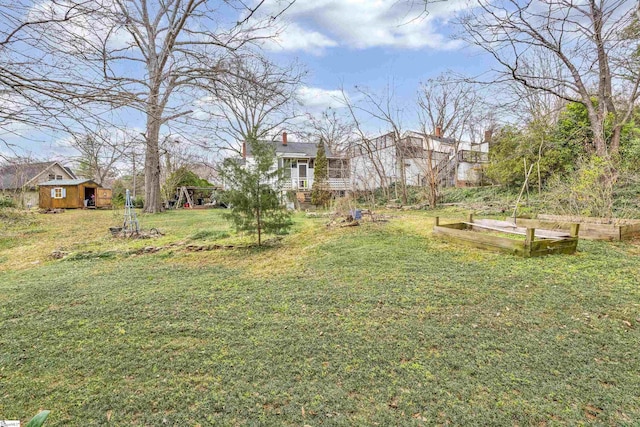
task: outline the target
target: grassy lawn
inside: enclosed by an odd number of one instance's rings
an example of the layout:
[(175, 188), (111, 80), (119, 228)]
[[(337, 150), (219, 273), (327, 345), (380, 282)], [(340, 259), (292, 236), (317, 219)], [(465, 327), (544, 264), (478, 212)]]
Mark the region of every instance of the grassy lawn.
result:
[[(113, 240), (106, 228), (119, 222), (119, 213), (70, 211), (57, 215), (38, 215), (31, 221), (0, 228), (0, 419), (28, 419), (40, 409), (52, 410), (46, 426), (143, 425), (203, 426), (208, 425), (509, 425), (636, 425), (640, 417), (640, 243), (579, 242), (579, 254), (528, 259), (458, 247), (431, 238), (432, 219), (423, 212), (400, 212), (388, 222), (327, 230), (322, 219), (297, 217), (293, 233), (268, 248), (189, 252), (184, 247), (194, 243), (247, 243), (230, 231), (219, 210), (141, 216), (142, 228), (156, 227), (166, 235), (156, 239), (129, 241)], [(54, 249), (71, 253), (67, 259), (54, 260), (49, 257)], [(160, 252), (138, 255), (137, 249), (162, 246)]]

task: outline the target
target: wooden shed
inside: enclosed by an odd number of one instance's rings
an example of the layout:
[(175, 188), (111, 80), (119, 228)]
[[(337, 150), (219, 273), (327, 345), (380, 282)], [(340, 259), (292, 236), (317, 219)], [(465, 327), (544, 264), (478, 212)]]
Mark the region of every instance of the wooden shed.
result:
[(89, 179), (75, 179), (71, 180), (53, 180), (44, 182), (39, 184), (39, 207), (43, 209), (104, 208), (111, 207), (112, 190), (100, 187), (97, 183)]

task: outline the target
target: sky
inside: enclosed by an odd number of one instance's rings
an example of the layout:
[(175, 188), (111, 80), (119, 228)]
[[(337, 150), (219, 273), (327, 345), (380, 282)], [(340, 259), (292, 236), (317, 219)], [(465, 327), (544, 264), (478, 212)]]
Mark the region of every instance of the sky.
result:
[[(400, 104), (410, 110), (414, 106), (420, 83), (444, 73), (475, 75), (489, 69), (488, 59), (477, 50), (456, 39), (455, 34), (459, 31), (452, 21), (465, 7), (467, 1), (455, 0), (429, 3), (426, 8), (420, 1), (376, 0), (298, 0), (286, 13), (287, 24), (275, 41), (264, 46), (268, 54), (277, 61), (297, 60), (306, 66), (309, 73), (302, 97), (314, 112), (328, 106), (339, 109), (339, 89), (343, 88), (351, 94), (356, 84), (376, 93), (382, 91), (388, 86), (392, 87)], [(414, 125), (409, 118), (413, 115), (408, 112), (409, 126)]]
[[(442, 73), (453, 73), (469, 75), (478, 74), (490, 67), (487, 57), (453, 37), (458, 30), (452, 21), (466, 6), (466, 0), (431, 1), (426, 7), (420, 0), (297, 0), (280, 18), (279, 24), (281, 29), (277, 38), (263, 44), (264, 53), (275, 62), (283, 65), (295, 61), (303, 65), (309, 73), (298, 94), (308, 112), (317, 114), (328, 107), (339, 109), (341, 104), (338, 98), (342, 87), (351, 95), (356, 84), (375, 92), (382, 91), (388, 85), (392, 86), (400, 104), (410, 110), (414, 107), (419, 83)], [(71, 153), (62, 141), (65, 137), (18, 126), (14, 135), (4, 135), (5, 139), (14, 145), (15, 151), (42, 159), (61, 158)], [(278, 10), (284, 0), (266, 0), (263, 6), (266, 12)], [(143, 123), (130, 121), (127, 126), (140, 127)], [(409, 118), (408, 126), (416, 125)]]

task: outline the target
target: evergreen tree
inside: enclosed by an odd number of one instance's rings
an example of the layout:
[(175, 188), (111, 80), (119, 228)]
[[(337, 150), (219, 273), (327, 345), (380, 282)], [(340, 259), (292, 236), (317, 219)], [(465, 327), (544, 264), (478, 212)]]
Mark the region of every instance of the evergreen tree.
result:
[(244, 162), (234, 159), (226, 159), (223, 164), (222, 175), (228, 188), (223, 199), (231, 206), (231, 212), (224, 216), (234, 223), (236, 231), (246, 231), (250, 233), (257, 233), (258, 245), (262, 245), (262, 233), (272, 233), (279, 234), (286, 233), (292, 225), (291, 216), (283, 204), (280, 196), (282, 185), (282, 170), (277, 168), (274, 148), (271, 144), (248, 139), (247, 143), (253, 155)]
[(318, 144), (315, 162), (314, 175), (314, 179), (311, 196), (311, 200), (314, 205), (326, 207), (331, 199), (331, 192), (329, 191), (328, 178), (328, 162), (325, 151), (324, 142), (322, 138)]

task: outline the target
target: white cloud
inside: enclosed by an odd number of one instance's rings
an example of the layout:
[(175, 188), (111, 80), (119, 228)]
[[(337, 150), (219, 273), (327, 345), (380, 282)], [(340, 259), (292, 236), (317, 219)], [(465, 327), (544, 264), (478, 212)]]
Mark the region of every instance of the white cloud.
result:
[[(457, 48), (460, 43), (450, 39), (446, 34), (446, 28), (452, 18), (467, 5), (466, 0), (451, 0), (428, 4), (428, 13), (424, 13), (424, 6), (420, 1), (412, 2), (399, 2), (395, 0), (298, 0), (284, 15), (292, 22), (278, 37), (277, 43), (269, 43), (266, 47), (275, 50), (302, 50), (314, 53), (320, 53), (328, 48), (339, 46), (357, 49), (365, 49), (375, 47), (389, 47), (403, 49), (413, 49), (428, 48), (444, 50)], [(277, 8), (278, 0), (270, 0), (270, 7)]]
[(308, 112), (318, 112), (323, 111), (328, 108), (339, 108), (344, 106), (342, 99), (342, 94), (340, 90), (329, 90), (315, 87), (303, 86), (297, 91), (297, 97)]
[(316, 54), (321, 54), (327, 48), (338, 46), (338, 42), (317, 31), (310, 30), (306, 30), (295, 23), (291, 23), (282, 29), (276, 37), (268, 40), (265, 44), (265, 48), (272, 51), (294, 51), (301, 50)]

